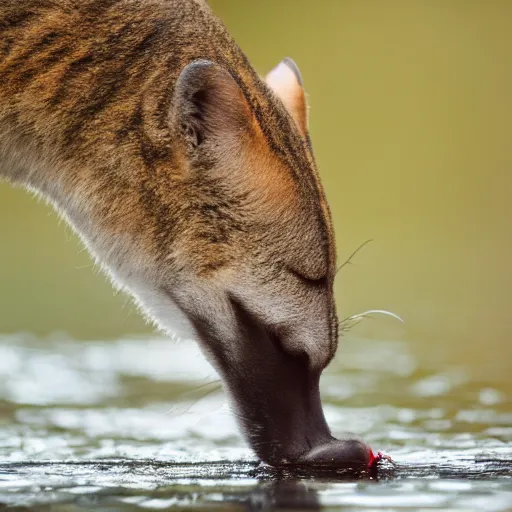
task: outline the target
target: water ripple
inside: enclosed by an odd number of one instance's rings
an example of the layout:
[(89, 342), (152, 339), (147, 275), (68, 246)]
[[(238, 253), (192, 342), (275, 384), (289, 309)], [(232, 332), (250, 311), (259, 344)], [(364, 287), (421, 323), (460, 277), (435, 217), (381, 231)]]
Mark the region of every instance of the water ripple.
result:
[(260, 465), (239, 435), (215, 374), (194, 345), (161, 339), (108, 342), (75, 342), (67, 340), (35, 340), (29, 337), (15, 336), (0, 338), (0, 504), (33, 507), (38, 510), (84, 510), (92, 508), (106, 510), (157, 510), (175, 506), (197, 510), (234, 508), (253, 509), (341, 507), (362, 510), (443, 509), (507, 511), (512, 503), (512, 418), (508, 388), (475, 380), (464, 368), (446, 367), (433, 372), (423, 367), (408, 343), (347, 339), (341, 354), (321, 379), (326, 415), (334, 433), (350, 430), (361, 434), (376, 449), (383, 449), (394, 456), (397, 466), (383, 466), (378, 474), (358, 478), (338, 472), (313, 475), (299, 468), (282, 472)]

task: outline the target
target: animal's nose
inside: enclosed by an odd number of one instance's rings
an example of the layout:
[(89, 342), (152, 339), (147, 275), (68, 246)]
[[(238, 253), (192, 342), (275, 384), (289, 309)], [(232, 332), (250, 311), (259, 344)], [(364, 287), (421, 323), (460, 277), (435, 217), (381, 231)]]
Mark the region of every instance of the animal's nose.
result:
[(369, 446), (355, 436), (346, 434), (345, 439), (334, 439), (331, 441), (315, 447), (300, 457), (299, 463), (304, 464), (325, 467), (340, 469), (347, 468), (368, 468), (373, 455)]

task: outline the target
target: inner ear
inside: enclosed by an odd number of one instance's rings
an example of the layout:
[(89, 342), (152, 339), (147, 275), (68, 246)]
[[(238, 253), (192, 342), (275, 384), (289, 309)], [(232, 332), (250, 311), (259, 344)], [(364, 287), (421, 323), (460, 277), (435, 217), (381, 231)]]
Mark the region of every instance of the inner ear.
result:
[(243, 131), (250, 128), (251, 113), (241, 89), (228, 71), (210, 61), (204, 60), (198, 60), (189, 64), (182, 70), (175, 87), (173, 109), (173, 124), (192, 148), (198, 148), (207, 143), (220, 140), (227, 141), (233, 141), (240, 138)]
[(286, 58), (273, 69), (266, 77), (266, 83), (280, 99), (294, 120), (301, 133), (306, 137), (308, 130), (307, 104), (302, 82), (302, 78), (299, 69), (292, 59)]

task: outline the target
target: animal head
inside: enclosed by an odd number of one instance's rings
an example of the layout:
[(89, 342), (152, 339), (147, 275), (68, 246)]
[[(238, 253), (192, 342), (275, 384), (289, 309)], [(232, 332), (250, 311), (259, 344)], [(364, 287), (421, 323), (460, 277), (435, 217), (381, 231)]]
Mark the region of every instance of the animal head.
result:
[[(337, 344), (337, 322), (333, 292), (335, 265), (334, 241), (329, 213), (315, 167), (307, 129), (307, 104), (299, 72), (293, 61), (286, 59), (267, 76), (264, 91), (268, 102), (263, 118), (250, 102), (241, 85), (227, 70), (209, 61), (194, 61), (183, 69), (175, 87), (170, 123), (174, 134), (174, 152), (184, 171), (177, 191), (184, 206), (178, 222), (183, 223), (174, 242), (170, 257), (176, 270), (167, 292), (195, 326), (204, 348), (223, 377), (251, 441), (262, 458), (292, 458), (306, 449), (308, 436), (312, 443), (317, 433), (300, 434), (283, 456), (279, 440), (292, 435), (285, 425), (293, 419), (296, 426), (307, 423), (307, 414), (317, 411), (319, 423), (324, 424), (317, 389), (319, 375), (334, 355)], [(276, 420), (281, 413), (290, 415), (284, 423)], [(294, 413), (285, 404), (295, 400)], [(269, 421), (276, 424), (274, 433), (269, 431)]]
[[(184, 278), (191, 280), (176, 301), (202, 323), (222, 321), (220, 326), (209, 326), (223, 338), (236, 336), (230, 304), (234, 302), (249, 311), (278, 338), (283, 350), (308, 358), (313, 368), (322, 369), (332, 357), (336, 346), (336, 322), (332, 289), (334, 274), (334, 243), (329, 214), (312, 157), (307, 129), (307, 106), (299, 72), (293, 61), (286, 59), (267, 76), (268, 95), (283, 108), (277, 109), (260, 124), (239, 85), (228, 71), (208, 61), (194, 61), (182, 71), (176, 85), (170, 121), (174, 131), (175, 153), (182, 167), (182, 202), (185, 206), (179, 220), (183, 225), (173, 245), (172, 260)], [(274, 148), (266, 132), (288, 130), (288, 138), (295, 142), (293, 150), (303, 154), (288, 157), (282, 148)]]
[[(0, 17), (15, 20), (4, 25), (15, 31), (0, 63), (0, 175), (37, 191), (49, 198), (73, 225), (98, 260), (112, 273), (114, 280), (130, 289), (148, 315), (169, 331), (176, 329), (176, 307), (191, 324), (203, 349), (220, 374), (242, 428), (259, 457), (268, 463), (303, 462), (310, 464), (363, 465), (371, 461), (369, 448), (354, 437), (334, 441), (324, 420), (319, 393), (319, 376), (337, 350), (337, 323), (333, 291), (335, 251), (330, 215), (318, 176), (308, 133), (306, 100), (299, 71), (291, 60), (284, 60), (262, 81), (204, 2), (159, 0), (123, 3), (122, 10), (108, 2), (17, 2), (0, 7)], [(23, 37), (17, 37), (17, 19), (23, 20)]]

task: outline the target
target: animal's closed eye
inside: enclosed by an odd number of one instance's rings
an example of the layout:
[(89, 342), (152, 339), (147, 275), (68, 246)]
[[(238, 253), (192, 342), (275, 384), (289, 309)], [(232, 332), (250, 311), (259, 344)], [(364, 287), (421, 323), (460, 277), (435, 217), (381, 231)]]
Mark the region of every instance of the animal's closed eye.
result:
[(320, 288), (321, 287), (327, 286), (328, 282), (328, 277), (326, 276), (317, 277), (307, 276), (303, 273), (296, 270), (290, 267), (286, 267), (288, 271), (306, 285)]

